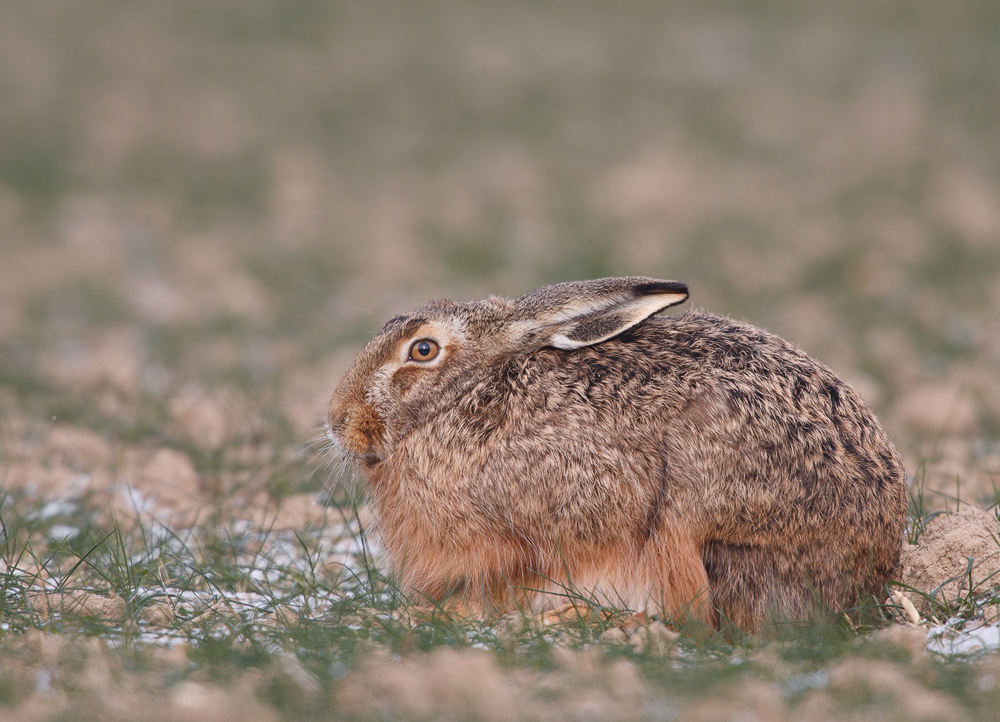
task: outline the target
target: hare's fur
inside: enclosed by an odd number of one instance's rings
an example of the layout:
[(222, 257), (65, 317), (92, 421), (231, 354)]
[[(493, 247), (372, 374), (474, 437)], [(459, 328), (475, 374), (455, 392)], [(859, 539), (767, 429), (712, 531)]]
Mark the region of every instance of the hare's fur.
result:
[[(539, 611), (563, 604), (566, 587), (602, 602), (657, 614), (684, 613), (713, 624), (727, 618), (744, 630), (757, 630), (769, 615), (799, 620), (818, 604), (830, 610), (846, 609), (883, 586), (897, 565), (906, 512), (906, 487), (901, 460), (872, 413), (854, 391), (831, 371), (781, 339), (746, 324), (706, 313), (688, 312), (668, 317), (646, 317), (687, 297), (683, 285), (639, 278), (551, 286), (513, 301), (436, 302), (392, 320), (361, 353), (331, 401), (330, 431), (340, 448), (360, 461), (370, 484), (385, 550), (404, 588), (433, 601), (453, 595), (486, 614), (518, 607)], [(415, 363), (407, 357), (414, 339), (433, 338), (442, 351), (430, 364)]]

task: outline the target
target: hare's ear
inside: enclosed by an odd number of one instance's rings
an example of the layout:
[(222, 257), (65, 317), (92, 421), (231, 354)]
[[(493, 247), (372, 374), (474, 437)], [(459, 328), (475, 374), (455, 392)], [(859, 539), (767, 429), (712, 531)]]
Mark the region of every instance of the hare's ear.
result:
[(640, 277), (626, 277), (554, 284), (529, 293), (513, 301), (519, 317), (512, 328), (526, 346), (551, 346), (562, 349), (571, 350), (599, 343), (619, 334), (666, 308), (684, 302), (688, 297), (687, 285), (679, 282)]

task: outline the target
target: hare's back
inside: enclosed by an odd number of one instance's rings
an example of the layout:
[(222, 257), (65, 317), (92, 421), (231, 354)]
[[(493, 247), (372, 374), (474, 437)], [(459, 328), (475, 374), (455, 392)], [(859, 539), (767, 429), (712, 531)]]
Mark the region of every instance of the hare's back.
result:
[(777, 377), (791, 377), (795, 374), (808, 378), (816, 376), (826, 381), (842, 383), (833, 372), (783, 339), (746, 323), (708, 313), (692, 311), (667, 317), (656, 317), (622, 335), (621, 341), (654, 364), (659, 373), (702, 381), (709, 377), (756, 384), (769, 383)]
[[(879, 426), (872, 413), (853, 389), (828, 368), (781, 338), (747, 324), (706, 313), (691, 312), (670, 317), (652, 319), (621, 339), (626, 350), (622, 355), (638, 366), (646, 365), (654, 385), (681, 410), (700, 417), (707, 423), (714, 420), (754, 424), (732, 429), (740, 437), (778, 431), (791, 440), (805, 436), (816, 427), (844, 433), (854, 427)], [(715, 415), (704, 409), (699, 401), (711, 401)]]
[(691, 312), (670, 317), (652, 319), (623, 340), (652, 364), (654, 378), (667, 387), (659, 396), (671, 397), (658, 414), (667, 432), (660, 437), (671, 462), (669, 474), (678, 488), (692, 489), (708, 503), (704, 508), (706, 526), (730, 543), (757, 543), (769, 536), (800, 535), (810, 529), (821, 535), (840, 532), (849, 537), (882, 528), (895, 538), (905, 518), (906, 486), (901, 460), (872, 412), (852, 388), (826, 367), (784, 340), (749, 325), (709, 314)]

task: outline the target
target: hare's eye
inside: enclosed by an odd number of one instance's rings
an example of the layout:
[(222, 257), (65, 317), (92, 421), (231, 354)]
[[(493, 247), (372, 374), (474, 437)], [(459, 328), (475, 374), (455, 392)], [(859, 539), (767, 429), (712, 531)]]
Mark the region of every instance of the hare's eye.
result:
[(413, 343), (410, 348), (409, 354), (409, 358), (414, 361), (423, 362), (429, 361), (435, 358), (439, 354), (440, 348), (436, 342), (430, 339), (421, 339)]

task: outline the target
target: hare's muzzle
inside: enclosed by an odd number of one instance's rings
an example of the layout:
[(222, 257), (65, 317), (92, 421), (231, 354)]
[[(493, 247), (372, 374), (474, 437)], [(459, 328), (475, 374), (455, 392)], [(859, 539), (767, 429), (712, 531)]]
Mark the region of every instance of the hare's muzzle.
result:
[(367, 405), (345, 404), (338, 404), (336, 396), (331, 404), (328, 420), (328, 433), (335, 446), (346, 455), (371, 464), (380, 461), (385, 457), (384, 438), (385, 427), (379, 415)]

